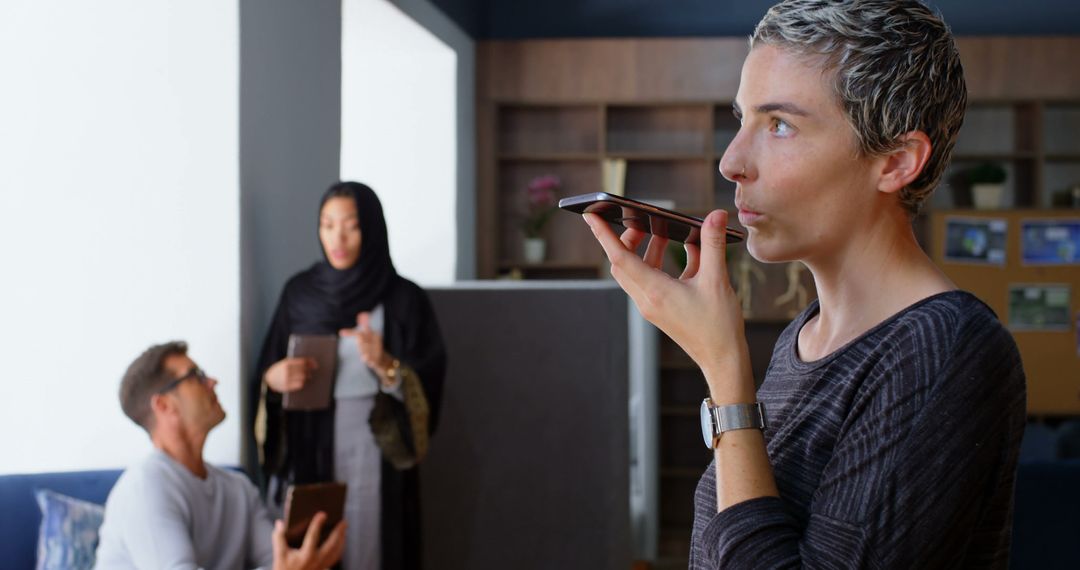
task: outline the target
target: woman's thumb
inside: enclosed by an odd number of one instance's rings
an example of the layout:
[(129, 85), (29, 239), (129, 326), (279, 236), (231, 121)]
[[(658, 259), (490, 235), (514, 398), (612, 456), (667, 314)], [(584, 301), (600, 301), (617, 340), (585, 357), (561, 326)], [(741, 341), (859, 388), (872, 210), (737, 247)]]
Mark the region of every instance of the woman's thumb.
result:
[(709, 279), (727, 279), (726, 262), (726, 252), (727, 238), (726, 231), (728, 215), (725, 210), (719, 209), (710, 212), (704, 221), (701, 234), (700, 259), (700, 266), (699, 275), (707, 275)]

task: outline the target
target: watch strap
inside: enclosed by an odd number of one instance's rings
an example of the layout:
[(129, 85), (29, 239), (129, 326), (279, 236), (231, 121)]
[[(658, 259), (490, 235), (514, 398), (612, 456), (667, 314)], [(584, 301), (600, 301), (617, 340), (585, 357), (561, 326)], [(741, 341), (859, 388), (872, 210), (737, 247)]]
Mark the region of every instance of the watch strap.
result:
[(764, 430), (767, 426), (767, 420), (763, 404), (759, 402), (751, 404), (732, 404), (713, 407), (707, 398), (706, 403), (710, 414), (713, 437), (711, 441), (712, 445), (707, 445), (711, 450), (714, 446), (716, 438), (725, 432), (744, 429), (759, 429)]

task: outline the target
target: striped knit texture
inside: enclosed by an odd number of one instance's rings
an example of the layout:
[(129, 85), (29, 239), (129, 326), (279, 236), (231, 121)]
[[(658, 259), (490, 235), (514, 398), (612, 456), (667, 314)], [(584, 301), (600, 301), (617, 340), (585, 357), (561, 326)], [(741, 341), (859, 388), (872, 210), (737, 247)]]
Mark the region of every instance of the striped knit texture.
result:
[(769, 423), (764, 436), (781, 498), (760, 498), (737, 504), (717, 514), (714, 465), (709, 466), (697, 486), (690, 563), (692, 569), (737, 568), (1004, 568), (1008, 565), (1014, 479), (1026, 412), (1025, 378), (1014, 340), (987, 306), (968, 293), (957, 291), (935, 295), (907, 308), (822, 360), (803, 363), (797, 356), (797, 332), (818, 310), (815, 302), (786, 329), (779, 339), (758, 397), (765, 405)]

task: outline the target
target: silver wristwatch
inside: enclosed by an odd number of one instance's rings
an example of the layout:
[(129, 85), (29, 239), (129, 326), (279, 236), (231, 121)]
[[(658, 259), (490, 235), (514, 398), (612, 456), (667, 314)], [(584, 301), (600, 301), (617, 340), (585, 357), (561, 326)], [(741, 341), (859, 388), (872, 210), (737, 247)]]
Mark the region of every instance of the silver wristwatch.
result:
[(752, 404), (736, 404), (713, 407), (710, 398), (705, 398), (701, 404), (700, 415), (703, 438), (708, 449), (713, 449), (716, 438), (723, 433), (729, 431), (754, 428), (763, 430), (767, 425), (764, 407), (760, 402)]

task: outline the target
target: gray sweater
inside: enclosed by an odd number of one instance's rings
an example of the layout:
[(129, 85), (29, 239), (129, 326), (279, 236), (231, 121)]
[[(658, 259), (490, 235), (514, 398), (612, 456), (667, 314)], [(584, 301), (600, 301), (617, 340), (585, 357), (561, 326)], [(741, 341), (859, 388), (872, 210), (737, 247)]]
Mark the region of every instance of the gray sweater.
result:
[(107, 499), (95, 566), (102, 569), (174, 570), (271, 568), (273, 564), (271, 519), (259, 498), (258, 491), (243, 474), (220, 469), (207, 464), (208, 476), (204, 481), (158, 449), (141, 462), (127, 469), (118, 480)]
[(818, 310), (815, 302), (786, 329), (779, 339), (757, 399), (765, 403), (769, 424), (764, 437), (781, 498), (752, 499), (717, 512), (714, 465), (709, 465), (696, 490), (690, 568), (1005, 568), (1008, 562), (1015, 470), (1025, 419), (1025, 380), (1015, 342), (989, 309), (971, 294), (955, 291), (933, 296), (899, 313), (832, 354), (818, 361), (802, 362), (797, 355), (797, 332)]

